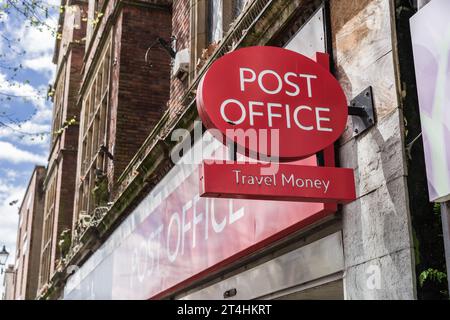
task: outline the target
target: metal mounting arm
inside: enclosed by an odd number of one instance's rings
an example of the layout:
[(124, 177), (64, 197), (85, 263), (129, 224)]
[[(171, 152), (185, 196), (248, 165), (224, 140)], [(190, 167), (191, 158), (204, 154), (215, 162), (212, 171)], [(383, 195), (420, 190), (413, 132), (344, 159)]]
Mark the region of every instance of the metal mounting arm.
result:
[(373, 101), (372, 87), (368, 87), (356, 97), (351, 101), (351, 104), (348, 108), (348, 114), (352, 117), (353, 129), (353, 137), (357, 136), (364, 132), (375, 124), (375, 117)]
[[(153, 48), (158, 45), (167, 52), (172, 59), (175, 59), (176, 55), (176, 51), (174, 50), (169, 42), (160, 37), (157, 37), (154, 42), (150, 45), (146, 51), (145, 56), (144, 58), (146, 63), (152, 67), (152, 64), (148, 57), (151, 50)], [(173, 41), (177, 39), (173, 35), (169, 40)]]

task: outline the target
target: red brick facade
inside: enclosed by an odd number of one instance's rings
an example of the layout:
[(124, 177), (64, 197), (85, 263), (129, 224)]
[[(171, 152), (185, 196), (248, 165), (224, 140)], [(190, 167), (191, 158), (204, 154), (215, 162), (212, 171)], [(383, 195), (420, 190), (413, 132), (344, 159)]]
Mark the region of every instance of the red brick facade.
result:
[(43, 182), (46, 172), (45, 167), (40, 166), (36, 166), (30, 179), (30, 181), (19, 210), (19, 221), (16, 246), (15, 281), (14, 296), (14, 300), (35, 299), (37, 295), (38, 288), (40, 260), (40, 250), (42, 238), (42, 225), (44, 210), (44, 199)]
[(150, 51), (151, 67), (145, 63), (145, 54), (148, 47), (159, 37), (168, 40), (171, 35), (170, 20), (171, 16), (169, 8), (160, 9), (148, 8), (130, 5), (124, 7), (117, 21), (121, 26), (120, 30), (116, 30), (119, 43), (115, 43), (119, 49), (116, 56), (117, 64), (114, 69), (115, 73), (112, 79), (112, 87), (117, 86), (118, 96), (112, 99), (117, 101), (117, 105), (113, 104), (111, 109), (110, 150), (114, 150), (113, 182), (115, 182), (131, 159), (142, 144), (161, 116), (166, 107), (169, 96), (170, 57), (164, 50), (158, 49)]
[[(39, 290), (49, 283), (61, 257), (58, 245), (61, 233), (66, 229), (72, 229), (72, 217), (75, 182), (75, 175), (79, 130), (77, 122), (68, 125), (69, 120), (79, 121), (79, 110), (76, 104), (81, 78), (81, 69), (83, 64), (84, 46), (82, 40), (85, 34), (86, 23), (81, 19), (87, 7), (86, 1), (68, 1), (66, 9), (60, 19), (62, 26), (60, 30), (61, 39), (57, 41), (54, 61), (57, 65), (57, 77), (55, 81), (54, 91), (58, 90), (59, 86), (63, 86), (63, 94), (57, 98), (62, 101), (54, 101), (55, 107), (62, 108), (59, 111), (62, 115), (61, 122), (58, 126), (52, 128), (52, 133), (55, 137), (50, 147), (50, 153), (47, 174), (44, 182), (45, 202), (44, 209), (42, 246), (40, 250)], [(54, 118), (58, 110), (55, 109), (53, 113)]]
[[(173, 29), (173, 34), (176, 38), (176, 50), (179, 51), (183, 49), (190, 49), (190, 18), (189, 11), (190, 1), (188, 0), (174, 0), (173, 7), (172, 23)], [(173, 76), (171, 82), (170, 91), (170, 107), (174, 114), (183, 107), (180, 102), (181, 97), (185, 94), (187, 87), (187, 80), (182, 81)]]

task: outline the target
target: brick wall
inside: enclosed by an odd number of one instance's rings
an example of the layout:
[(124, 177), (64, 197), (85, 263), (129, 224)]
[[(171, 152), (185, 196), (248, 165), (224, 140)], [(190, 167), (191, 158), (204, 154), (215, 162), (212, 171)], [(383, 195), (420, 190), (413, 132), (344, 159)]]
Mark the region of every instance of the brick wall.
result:
[[(43, 182), (45, 175), (45, 167), (40, 166), (36, 166), (31, 178), (20, 208), (19, 215), (21, 218), (18, 226), (19, 230), (16, 246), (16, 264), (15, 299), (34, 299), (36, 296), (39, 278), (40, 254), (40, 250), (42, 238), (42, 226), (44, 198), (43, 186)], [(26, 242), (24, 240), (26, 233)]]
[(54, 239), (55, 246), (54, 247), (54, 257), (53, 265), (60, 255), (59, 253), (58, 240), (59, 236), (64, 229), (72, 229), (73, 208), (76, 174), (77, 152), (70, 150), (64, 150), (60, 161), (58, 165), (58, 171), (59, 187), (57, 191), (58, 205), (55, 216)]
[[(55, 141), (51, 148), (51, 154), (49, 160), (48, 167), (56, 171), (56, 175), (58, 180), (57, 184), (56, 195), (54, 199), (47, 195), (48, 201), (55, 201), (54, 205), (55, 209), (54, 218), (51, 228), (52, 247), (50, 257), (50, 278), (54, 272), (56, 260), (59, 259), (59, 253), (58, 242), (59, 236), (64, 229), (72, 227), (73, 208), (75, 188), (77, 152), (79, 128), (77, 124), (67, 127)], [(59, 77), (64, 77), (65, 89), (63, 105), (63, 122), (67, 121), (75, 117), (79, 122), (80, 116), (80, 110), (77, 105), (78, 93), (80, 88), (81, 78), (81, 71), (83, 66), (84, 50), (84, 45), (81, 39), (85, 36), (86, 23), (79, 19), (74, 18), (75, 11), (66, 10), (60, 45), (56, 61), (58, 61), (58, 70), (66, 64), (66, 72), (59, 75)], [(87, 10), (87, 3), (83, 1), (72, 1), (70, 5), (78, 5), (81, 11)], [(49, 258), (42, 257), (41, 269), (44, 265), (43, 261)], [(45, 270), (40, 270), (41, 276)], [(51, 192), (46, 188), (45, 193)], [(47, 174), (52, 175), (51, 170)]]
[(43, 219), (44, 211), (44, 202), (45, 200), (43, 188), (43, 182), (45, 178), (46, 171), (45, 167), (36, 167), (36, 171), (34, 193), (34, 201), (30, 235), (31, 233), (31, 240), (29, 253), (30, 257), (28, 268), (27, 288), (26, 292), (25, 299), (36, 299), (39, 280), (40, 256), (40, 251), (42, 240)]
[[(178, 51), (186, 48), (190, 48), (190, 0), (173, 0), (173, 13), (172, 18), (173, 34), (177, 39), (176, 44), (177, 42), (176, 50)], [(171, 79), (170, 90), (170, 101), (169, 106), (174, 114), (183, 107), (180, 102), (180, 98), (186, 93), (187, 85), (186, 80), (182, 81), (174, 77)]]
[[(110, 130), (110, 146), (114, 153), (113, 179), (115, 182), (161, 117), (169, 98), (170, 57), (167, 52), (158, 47), (150, 51), (149, 56), (153, 67), (146, 65), (144, 57), (147, 49), (158, 37), (169, 40), (171, 33), (171, 15), (169, 9), (160, 9), (131, 6), (125, 6), (118, 22), (121, 26), (116, 31), (114, 55), (117, 59), (117, 64), (113, 68), (113, 86), (117, 86), (112, 92), (118, 96), (112, 98), (111, 111), (112, 124)], [(121, 41), (119, 47), (117, 41)]]

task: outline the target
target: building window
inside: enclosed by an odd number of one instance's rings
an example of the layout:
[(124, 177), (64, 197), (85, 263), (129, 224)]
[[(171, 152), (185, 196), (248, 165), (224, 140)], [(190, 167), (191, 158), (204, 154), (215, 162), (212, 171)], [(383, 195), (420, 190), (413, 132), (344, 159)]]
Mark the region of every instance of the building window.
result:
[(195, 1), (191, 13), (191, 33), (196, 35), (191, 43), (191, 59), (190, 80), (194, 78), (198, 72), (209, 58), (215, 51), (219, 43), (239, 16), (243, 13), (245, 9), (253, 0), (206, 0), (204, 1)]
[(232, 0), (231, 3), (232, 7), (231, 8), (231, 16), (233, 21), (242, 13), (244, 8), (246, 4), (249, 0)]
[(25, 284), (25, 276), (24, 271), (25, 273), (25, 255), (23, 255), (22, 258), (21, 274), (20, 291), (20, 295), (24, 294), (23, 293), (23, 291)]
[(27, 244), (28, 246), (27, 237), (27, 233), (25, 233), (22, 246), (22, 253), (25, 254), (27, 250)]
[(207, 44), (217, 43), (222, 39), (224, 34), (228, 31), (230, 27), (243, 11), (247, 3), (249, 3), (249, 0), (209, 0), (207, 6)]
[(19, 219), (18, 224), (20, 227), (22, 222), (23, 218), (22, 220), (23, 216), (23, 212), (19, 212)]
[(99, 24), (100, 18), (103, 16), (104, 12), (102, 11), (105, 0), (89, 0), (87, 16), (86, 42), (86, 49), (87, 49), (91, 39), (94, 31)]
[(20, 256), (20, 245), (19, 245), (21, 240), (22, 232), (22, 227), (19, 222), (18, 238), (17, 245), (17, 251), (16, 253), (17, 261)]
[(48, 182), (45, 202), (44, 221), (42, 254), (41, 259), (40, 286), (42, 286), (48, 282), (50, 278), (50, 272), (52, 252), (52, 239), (54, 223), (54, 214), (56, 198), (56, 190), (57, 178), (56, 171), (58, 170), (54, 170)]
[(83, 96), (83, 103), (81, 117), (81, 124), (79, 158), (79, 176), (77, 188), (77, 192), (78, 198), (76, 211), (78, 219), (81, 213), (87, 214), (91, 213), (94, 208), (101, 205), (106, 205), (105, 200), (107, 192), (106, 172), (107, 162), (107, 155), (101, 150), (107, 147), (107, 123), (109, 104), (109, 91), (111, 56), (111, 39), (106, 44), (87, 89)]
[(29, 219), (30, 211), (28, 208), (26, 214), (26, 218), (25, 222), (26, 220), (25, 226), (26, 231), (28, 228)]
[(208, 25), (207, 30), (207, 38), (208, 44), (215, 43), (219, 42), (222, 38), (223, 34), (223, 0), (208, 0), (207, 17), (208, 17), (207, 22)]
[(60, 74), (57, 81), (54, 94), (53, 101), (54, 106), (53, 107), (54, 112), (53, 116), (52, 129), (52, 142), (54, 142), (60, 134), (60, 130), (63, 126), (63, 109), (65, 86), (65, 78), (66, 66), (64, 65)]

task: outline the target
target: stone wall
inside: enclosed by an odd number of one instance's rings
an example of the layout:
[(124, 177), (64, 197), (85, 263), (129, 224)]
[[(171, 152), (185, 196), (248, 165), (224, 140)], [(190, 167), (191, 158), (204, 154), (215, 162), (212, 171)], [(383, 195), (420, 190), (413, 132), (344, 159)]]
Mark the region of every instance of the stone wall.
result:
[(331, 2), (331, 23), (334, 58), (337, 77), (344, 89), (349, 100), (356, 96), (368, 86), (372, 86), (377, 120), (376, 126), (356, 138), (352, 137), (352, 125), (350, 120), (346, 131), (339, 143), (339, 157), (341, 166), (355, 169), (357, 200), (342, 209), (345, 264), (344, 287), (346, 299), (412, 299), (416, 298), (414, 262), (409, 203), (406, 179), (407, 173), (404, 134), (403, 114), (398, 102), (393, 47), (391, 17), (393, 13), (388, 0), (367, 0), (363, 1), (337, 0)]

